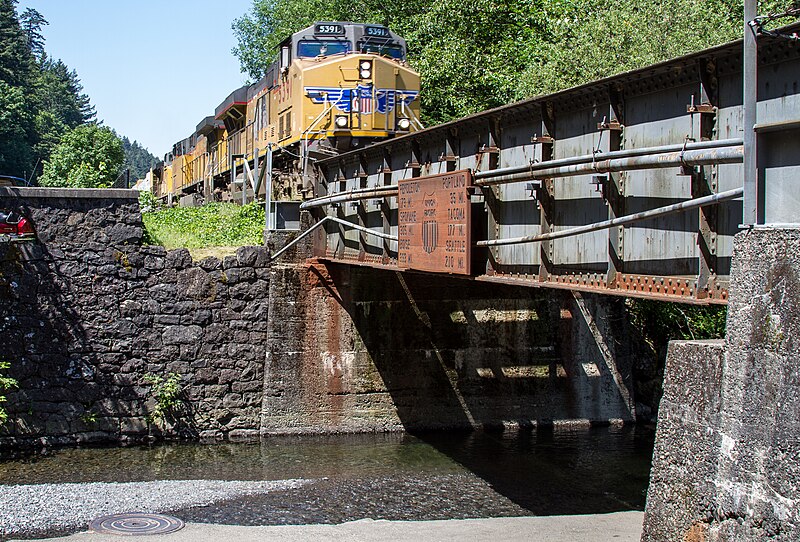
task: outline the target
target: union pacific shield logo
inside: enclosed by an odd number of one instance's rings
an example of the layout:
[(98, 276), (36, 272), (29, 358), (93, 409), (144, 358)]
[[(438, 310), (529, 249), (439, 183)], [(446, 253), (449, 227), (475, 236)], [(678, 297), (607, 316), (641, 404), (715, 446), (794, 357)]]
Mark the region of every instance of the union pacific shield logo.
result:
[(392, 111), (397, 107), (407, 107), (416, 100), (419, 95), (419, 91), (390, 89), (375, 89), (372, 84), (360, 85), (355, 88), (320, 87), (304, 87), (305, 95), (315, 104), (331, 105), (340, 111), (346, 113), (359, 110), (354, 108), (354, 104), (362, 113), (370, 114), (376, 111), (382, 115)]
[(426, 253), (430, 254), (436, 250), (438, 239), (438, 223), (435, 221), (424, 221), (423, 223), (422, 234), (423, 248)]

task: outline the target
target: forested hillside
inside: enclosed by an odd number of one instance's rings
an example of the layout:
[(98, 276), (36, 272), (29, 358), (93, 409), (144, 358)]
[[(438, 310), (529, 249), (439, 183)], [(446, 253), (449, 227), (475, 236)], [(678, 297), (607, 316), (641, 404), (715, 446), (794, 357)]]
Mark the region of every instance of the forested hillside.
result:
[[(108, 128), (95, 126), (92, 130), (81, 127), (97, 123), (96, 114), (89, 97), (83, 90), (78, 74), (46, 51), (42, 29), (49, 24), (44, 16), (35, 9), (29, 8), (18, 14), (16, 10), (17, 0), (0, 0), (0, 174), (12, 175), (45, 185), (94, 186), (110, 185), (122, 169), (130, 167), (134, 178), (149, 167), (156, 159), (136, 142), (131, 143), (125, 138), (121, 140)], [(55, 164), (50, 158), (57, 154), (61, 163)], [(103, 149), (107, 156), (98, 154), (98, 149)], [(71, 164), (70, 169), (65, 169), (65, 164)]]
[(134, 180), (143, 178), (154, 164), (158, 163), (158, 159), (136, 141), (131, 142), (126, 136), (121, 137), (123, 151), (125, 157), (122, 167), (122, 171), (130, 169), (130, 178)]
[[(340, 20), (386, 24), (408, 41), (410, 63), (421, 72), (423, 117), (427, 124), (434, 124), (520, 99), (565, 88), (674, 57), (742, 37), (743, 0), (538, 0), (406, 0), (402, 2), (331, 0), (254, 0), (251, 11), (233, 23), (239, 44), (234, 51), (244, 70), (254, 79), (261, 77), (279, 42), (287, 35), (318, 20)], [(768, 0), (760, 2), (761, 13), (789, 8), (792, 0)]]
[(82, 88), (76, 73), (60, 61), (50, 58), (45, 52), (41, 28), (48, 23), (41, 14), (33, 9), (27, 9), (18, 18), (15, 9), (16, 0), (0, 0), (0, 173), (30, 178), (36, 170), (41, 170), (42, 161), (48, 157), (66, 131), (93, 120), (95, 112)]

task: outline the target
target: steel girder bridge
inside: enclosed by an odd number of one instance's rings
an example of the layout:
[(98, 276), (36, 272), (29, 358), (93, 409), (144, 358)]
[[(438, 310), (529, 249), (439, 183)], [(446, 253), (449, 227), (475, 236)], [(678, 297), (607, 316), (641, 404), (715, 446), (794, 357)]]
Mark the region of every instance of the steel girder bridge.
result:
[[(301, 204), (315, 222), (302, 236), (313, 235), (316, 258), (389, 269), (453, 274), (480, 280), (697, 303), (726, 303), (734, 235), (743, 228), (800, 223), (800, 46), (797, 42), (798, 25), (767, 33), (752, 23), (745, 39), (571, 89), (493, 109), (316, 163), (315, 198)], [(751, 22), (755, 13), (751, 6), (746, 16)]]

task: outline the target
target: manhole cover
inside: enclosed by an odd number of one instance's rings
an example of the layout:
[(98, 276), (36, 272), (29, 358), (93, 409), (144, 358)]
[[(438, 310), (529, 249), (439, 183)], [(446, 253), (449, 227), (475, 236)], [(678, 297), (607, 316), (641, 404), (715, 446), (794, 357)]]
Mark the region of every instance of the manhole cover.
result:
[(100, 517), (90, 522), (89, 529), (94, 532), (98, 533), (122, 535), (151, 535), (172, 533), (184, 527), (184, 522), (179, 519), (165, 515), (141, 513), (125, 513)]

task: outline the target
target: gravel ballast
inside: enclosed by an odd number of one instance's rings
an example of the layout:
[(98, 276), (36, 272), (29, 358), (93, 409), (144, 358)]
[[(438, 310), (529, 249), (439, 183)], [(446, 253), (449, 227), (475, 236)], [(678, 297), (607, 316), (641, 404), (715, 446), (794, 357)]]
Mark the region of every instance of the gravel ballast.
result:
[(12, 536), (29, 536), (38, 534), (63, 533), (85, 528), (89, 521), (100, 516), (118, 513), (133, 512), (159, 513), (182, 508), (205, 505), (250, 495), (257, 495), (275, 491), (299, 488), (309, 481), (294, 479), (278, 481), (244, 481), (188, 480), (114, 483), (99, 482), (0, 486), (0, 540)]

